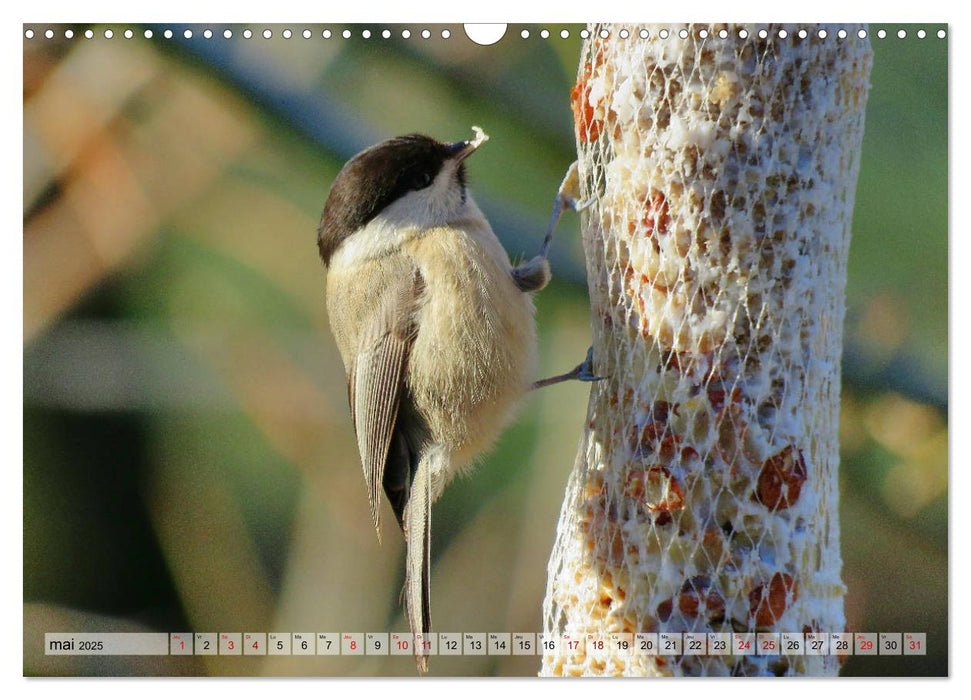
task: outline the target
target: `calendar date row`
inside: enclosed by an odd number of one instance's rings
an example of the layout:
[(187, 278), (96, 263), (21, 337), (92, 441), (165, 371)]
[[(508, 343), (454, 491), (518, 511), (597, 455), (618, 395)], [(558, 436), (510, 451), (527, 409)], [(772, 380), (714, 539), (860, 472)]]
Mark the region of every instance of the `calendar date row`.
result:
[(416, 637), (409, 633), (389, 632), (314, 632), (198, 633), (46, 633), (45, 653), (49, 655), (125, 655), (316, 656), (412, 656), (418, 650), (423, 654), (441, 656), (627, 655), (666, 656), (703, 655), (713, 656), (786, 655), (926, 655), (926, 633), (877, 632), (735, 633), (660, 632), (656, 633), (568, 633), (559, 635), (509, 632), (441, 632)]

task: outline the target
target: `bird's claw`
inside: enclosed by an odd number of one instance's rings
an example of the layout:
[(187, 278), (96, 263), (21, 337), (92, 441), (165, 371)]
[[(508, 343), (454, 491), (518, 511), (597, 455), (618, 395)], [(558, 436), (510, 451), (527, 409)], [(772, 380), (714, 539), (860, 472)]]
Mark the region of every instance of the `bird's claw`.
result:
[(578, 162), (574, 161), (569, 167), (559, 187), (557, 194), (557, 199), (563, 207), (568, 207), (577, 210), (578, 202), (580, 195), (580, 186), (578, 168)]
[(561, 210), (565, 208), (570, 208), (579, 213), (590, 207), (596, 201), (596, 197), (590, 197), (584, 200), (580, 200), (580, 186), (578, 168), (578, 162), (574, 161), (569, 167), (565, 176), (558, 190), (557, 197), (557, 203)]
[(574, 201), (569, 204), (578, 213), (582, 212), (591, 206), (595, 203), (596, 199), (595, 197), (591, 197), (587, 199), (580, 202)]
[(560, 185), (554, 200), (553, 210), (544, 240), (540, 249), (539, 256), (545, 258), (547, 257), (556, 226), (563, 211), (569, 207), (577, 211), (581, 211), (593, 203), (592, 199), (579, 202), (579, 186), (578, 161), (574, 161), (569, 167)]
[(591, 346), (588, 350), (585, 360), (568, 373), (533, 382), (532, 389), (534, 390), (567, 381), (575, 380), (587, 382), (592, 382), (599, 381), (607, 377), (598, 376), (593, 373), (593, 347)]
[(587, 382), (593, 382), (605, 379), (606, 377), (595, 375), (593, 371), (593, 347), (591, 346), (588, 350), (585, 360), (573, 370), (577, 380)]

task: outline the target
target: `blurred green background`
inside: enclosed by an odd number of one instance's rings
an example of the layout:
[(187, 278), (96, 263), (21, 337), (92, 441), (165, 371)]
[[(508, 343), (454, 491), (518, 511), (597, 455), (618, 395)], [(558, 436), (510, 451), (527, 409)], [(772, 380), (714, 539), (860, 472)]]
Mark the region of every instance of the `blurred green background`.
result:
[[(378, 27), (354, 26), (352, 39), (321, 37), (322, 26), (271, 26), (273, 36), (222, 37), (223, 25), (176, 27), (170, 40), (155, 26), (153, 39), (123, 37), (127, 26), (57, 26), (48, 40), (41, 25), (24, 44), (24, 665), (26, 674), (178, 674), (415, 675), (409, 657), (143, 658), (43, 657), (43, 631), (405, 631), (399, 600), (404, 550), (389, 516), (380, 547), (372, 530), (346, 402), (343, 369), (330, 335), (324, 305), (324, 269), (316, 254), (315, 231), (329, 185), (347, 156), (382, 138), (418, 130), (448, 141), (466, 138), (479, 123), (492, 139), (469, 164), (471, 187), (514, 259), (535, 253), (554, 193), (574, 150), (569, 95), (579, 55), (578, 25), (510, 26), (499, 45), (479, 48), (456, 26), (391, 26), (391, 39)], [(897, 26), (881, 26), (889, 36), (873, 39), (874, 61), (850, 258), (842, 420), (842, 535), (850, 630), (928, 632), (927, 657), (854, 657), (844, 666), (844, 675), (947, 674), (947, 43), (927, 24), (928, 38), (896, 38)], [(585, 413), (588, 387), (573, 383), (535, 393), (474, 477), (452, 484), (435, 508), (433, 533), (433, 617), (438, 631), (539, 631), (549, 550)], [(572, 369), (589, 346), (589, 323), (577, 218), (567, 214), (555, 241), (554, 283), (537, 297), (543, 376)], [(534, 675), (538, 657), (439, 657), (431, 665), (433, 675)]]

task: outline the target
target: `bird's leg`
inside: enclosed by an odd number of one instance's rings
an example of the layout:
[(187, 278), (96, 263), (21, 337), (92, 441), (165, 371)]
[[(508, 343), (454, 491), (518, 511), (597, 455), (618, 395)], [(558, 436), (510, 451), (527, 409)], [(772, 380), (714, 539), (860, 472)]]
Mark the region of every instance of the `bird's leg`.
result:
[(593, 204), (593, 198), (579, 203), (579, 184), (578, 165), (575, 161), (568, 169), (555, 197), (552, 213), (545, 236), (538, 255), (513, 270), (512, 275), (519, 289), (524, 292), (537, 291), (545, 287), (551, 277), (548, 260), (548, 255), (555, 229), (562, 214), (569, 207), (579, 212)]
[(593, 372), (593, 347), (591, 346), (588, 350), (585, 360), (571, 371), (567, 373), (536, 381), (531, 388), (537, 389), (566, 381), (575, 380), (587, 382), (592, 382), (604, 379), (606, 377), (596, 376)]
[[(539, 252), (534, 258), (513, 270), (513, 277), (517, 285), (523, 292), (536, 291), (545, 287), (550, 278), (548, 255), (555, 229), (563, 212), (569, 207), (580, 213), (594, 202), (593, 198), (580, 202), (578, 163), (574, 161), (568, 169), (560, 185), (554, 201), (553, 208), (548, 228)], [(531, 389), (537, 389), (566, 381), (575, 380), (591, 382), (603, 379), (593, 373), (593, 349), (591, 346), (584, 361), (568, 373), (536, 381)]]
[(547, 259), (549, 250), (556, 226), (564, 210), (571, 208), (578, 212), (583, 211), (593, 203), (593, 198), (580, 203), (579, 198), (580, 194), (579, 185), (578, 162), (574, 161), (569, 167), (562, 181), (555, 198), (551, 217), (546, 234), (538, 256)]

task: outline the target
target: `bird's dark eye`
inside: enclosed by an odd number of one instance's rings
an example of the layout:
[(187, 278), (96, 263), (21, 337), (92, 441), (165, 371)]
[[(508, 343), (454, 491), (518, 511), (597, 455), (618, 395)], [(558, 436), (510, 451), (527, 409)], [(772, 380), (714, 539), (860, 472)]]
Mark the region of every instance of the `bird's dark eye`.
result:
[(430, 172), (426, 171), (422, 171), (417, 174), (414, 184), (414, 189), (418, 190), (426, 188), (431, 185), (434, 178)]

